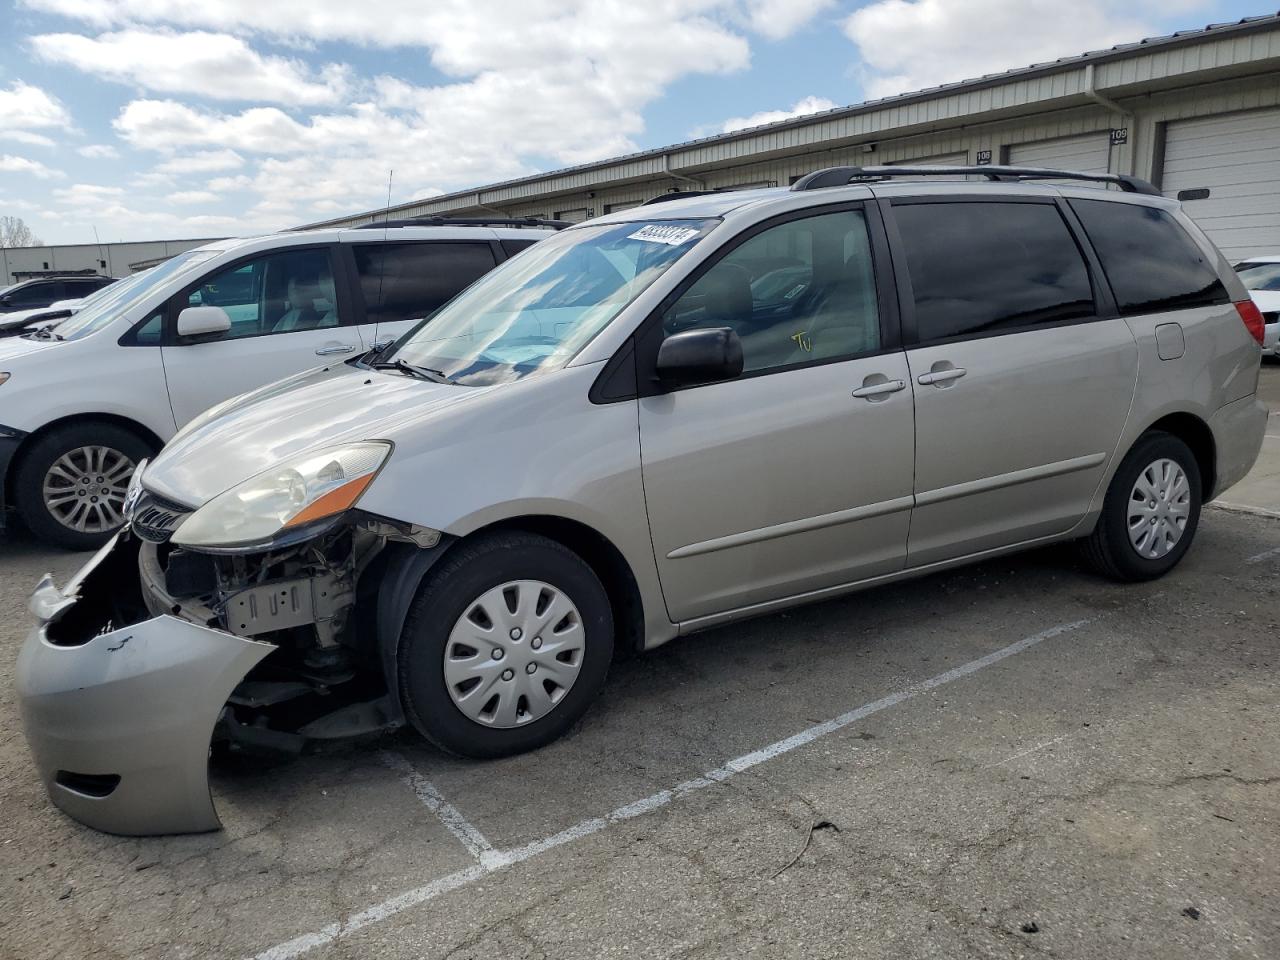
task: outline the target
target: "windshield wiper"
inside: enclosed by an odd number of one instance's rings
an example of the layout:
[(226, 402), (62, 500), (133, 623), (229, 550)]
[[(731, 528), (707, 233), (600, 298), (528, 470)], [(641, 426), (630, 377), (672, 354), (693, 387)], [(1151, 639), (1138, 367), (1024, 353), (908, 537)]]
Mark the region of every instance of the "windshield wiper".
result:
[(22, 335), (27, 338), (36, 339), (45, 339), (61, 341), (66, 340), (63, 336), (59, 334), (51, 327), (45, 327), (36, 330), (30, 331)]
[(453, 384), (452, 380), (441, 371), (431, 368), (415, 365), (407, 362), (402, 359), (398, 358), (388, 362), (376, 362), (371, 365), (374, 369), (395, 369), (407, 375), (432, 382), (446, 384)]

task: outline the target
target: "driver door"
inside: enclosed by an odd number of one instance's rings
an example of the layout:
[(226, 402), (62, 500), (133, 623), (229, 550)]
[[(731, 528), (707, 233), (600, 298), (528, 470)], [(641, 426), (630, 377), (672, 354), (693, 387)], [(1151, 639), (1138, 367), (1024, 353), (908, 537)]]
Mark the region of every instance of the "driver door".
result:
[(697, 620), (900, 570), (905, 561), (911, 507), (914, 458), (913, 407), (906, 357), (897, 346), (895, 325), (880, 318), (886, 290), (875, 269), (885, 254), (874, 255), (867, 210), (860, 203), (817, 215), (795, 216), (754, 232), (705, 270), (663, 314), (661, 336), (698, 327), (731, 327), (742, 341), (745, 367), (740, 378), (641, 397), (639, 406), (643, 480), (653, 544), (669, 615), (677, 623)]
[[(254, 256), (209, 273), (169, 302), (167, 333), (162, 353), (173, 415), (178, 427), (223, 400), (325, 363), (342, 361), (367, 349), (358, 328), (350, 323), (338, 285), (342, 278), (334, 271), (332, 247), (294, 247)], [(211, 338), (181, 339), (176, 336), (176, 317), (186, 306), (219, 306), (231, 317), (231, 330)]]

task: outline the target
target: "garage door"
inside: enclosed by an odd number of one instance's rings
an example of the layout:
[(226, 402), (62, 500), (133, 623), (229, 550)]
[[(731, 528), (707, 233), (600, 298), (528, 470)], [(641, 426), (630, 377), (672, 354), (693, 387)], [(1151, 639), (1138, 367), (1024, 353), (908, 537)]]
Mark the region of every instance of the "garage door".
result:
[(1008, 150), (1009, 164), (1017, 166), (1037, 167), (1093, 173), (1107, 173), (1109, 168), (1109, 132), (1103, 131), (1084, 135), (1011, 145)]
[(1185, 201), (1185, 209), (1233, 262), (1252, 255), (1280, 253), (1280, 110), (1273, 109), (1168, 123), (1166, 133), (1162, 188), (1168, 197), (1188, 189), (1209, 189), (1208, 198)]
[(594, 216), (594, 211), (590, 208), (573, 208), (569, 209), (555, 211), (553, 219), (574, 223), (581, 222)]
[[(940, 155), (934, 155), (891, 161), (886, 165), (893, 166), (919, 166), (923, 165), (934, 166), (965, 166), (969, 164), (968, 155), (963, 153), (959, 153)], [(938, 177), (932, 179), (943, 180), (965, 180), (965, 176), (961, 175), (953, 177)]]

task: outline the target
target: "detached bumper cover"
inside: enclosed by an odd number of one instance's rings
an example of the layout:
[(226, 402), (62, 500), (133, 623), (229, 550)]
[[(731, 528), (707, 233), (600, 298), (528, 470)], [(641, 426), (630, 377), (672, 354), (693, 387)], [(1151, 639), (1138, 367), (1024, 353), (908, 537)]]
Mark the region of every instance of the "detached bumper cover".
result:
[(107, 629), (76, 645), (50, 642), (50, 628), (83, 601), (76, 593), (111, 548), (107, 547), (60, 593), (46, 576), (32, 599), (32, 609), (49, 618), (31, 632), (18, 658), (17, 685), (26, 735), (39, 773), (54, 804), (75, 819), (91, 827), (114, 834), (145, 835), (209, 831), (221, 826), (210, 796), (207, 773), (209, 748), (215, 724), (229, 695), (246, 673), (276, 648), (165, 615), (119, 629)]

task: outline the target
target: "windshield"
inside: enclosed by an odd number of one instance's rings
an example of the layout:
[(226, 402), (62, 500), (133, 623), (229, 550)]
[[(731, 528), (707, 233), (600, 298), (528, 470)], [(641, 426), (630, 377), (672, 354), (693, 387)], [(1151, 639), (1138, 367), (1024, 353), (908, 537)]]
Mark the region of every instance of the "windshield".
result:
[(473, 284), (400, 341), (385, 359), (428, 369), (459, 384), (476, 386), (507, 382), (561, 367), (642, 292), (700, 240), (718, 220), (667, 220), (580, 227), (540, 241)]
[(78, 339), (94, 332), (112, 321), (123, 312), (128, 310), (163, 284), (192, 272), (201, 264), (219, 254), (218, 250), (193, 250), (178, 255), (145, 272), (130, 277), (103, 289), (104, 296), (85, 303), (81, 310), (56, 327), (57, 337), (68, 340)]
[(1251, 263), (1247, 262), (1239, 264), (1234, 268), (1247, 289), (1261, 291), (1280, 291), (1280, 263)]

